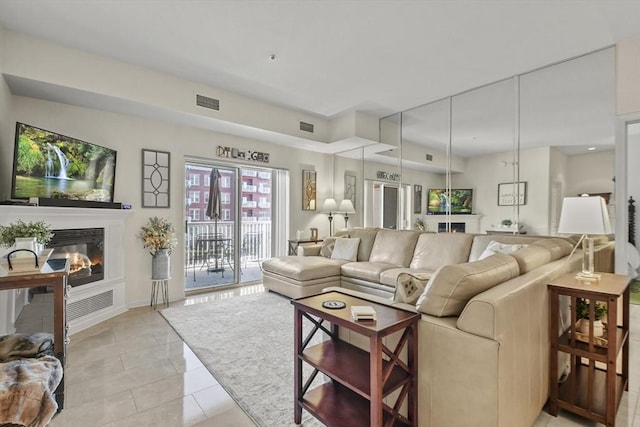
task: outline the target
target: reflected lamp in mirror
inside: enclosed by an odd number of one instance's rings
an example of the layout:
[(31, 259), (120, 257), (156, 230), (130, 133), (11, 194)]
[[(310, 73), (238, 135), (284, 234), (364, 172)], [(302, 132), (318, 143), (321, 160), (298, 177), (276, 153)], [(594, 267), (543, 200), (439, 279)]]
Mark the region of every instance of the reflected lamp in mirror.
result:
[(327, 198), (329, 199), (325, 199), (322, 209), (323, 212), (328, 213), (329, 227), (329, 236), (333, 235), (332, 223), (333, 219), (333, 213), (335, 213), (336, 212), (338, 207), (336, 202), (334, 198)]
[(611, 228), (607, 209), (603, 198), (599, 196), (592, 197), (586, 196), (580, 197), (565, 197), (563, 201), (558, 230), (559, 233), (566, 234), (580, 234), (582, 235), (575, 248), (582, 242), (583, 254), (582, 271), (575, 276), (580, 280), (598, 280), (601, 275), (594, 273), (594, 241), (588, 235), (607, 234), (611, 234)]
[(345, 228), (347, 228), (348, 220), (348, 215), (356, 212), (353, 205), (352, 200), (348, 199), (343, 199), (340, 204), (337, 211), (341, 213), (343, 213), (345, 222)]

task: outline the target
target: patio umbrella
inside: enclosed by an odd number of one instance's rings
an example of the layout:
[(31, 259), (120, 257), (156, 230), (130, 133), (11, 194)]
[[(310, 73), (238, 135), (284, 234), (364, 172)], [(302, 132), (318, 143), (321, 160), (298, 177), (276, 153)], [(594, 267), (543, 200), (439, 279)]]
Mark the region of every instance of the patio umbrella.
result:
[(213, 168), (211, 172), (210, 179), (209, 198), (207, 208), (205, 213), (209, 218), (214, 219), (214, 232), (216, 235), (218, 234), (217, 225), (218, 220), (221, 216), (221, 197), (220, 182), (221, 174), (217, 168)]

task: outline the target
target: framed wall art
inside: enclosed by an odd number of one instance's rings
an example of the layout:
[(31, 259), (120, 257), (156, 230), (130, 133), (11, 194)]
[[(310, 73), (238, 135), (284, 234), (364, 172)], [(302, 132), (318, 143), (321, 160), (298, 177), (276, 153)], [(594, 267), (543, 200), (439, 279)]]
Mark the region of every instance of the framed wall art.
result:
[(344, 199), (351, 199), (354, 209), (356, 206), (356, 176), (345, 172), (344, 181)]
[(170, 208), (170, 152), (142, 149), (142, 207), (157, 208)]
[[(516, 183), (502, 183), (498, 184), (498, 206), (510, 206), (515, 204), (520, 205), (526, 205), (526, 198), (527, 182), (518, 182)], [(516, 196), (517, 198), (517, 204), (516, 201)]]
[(302, 170), (302, 192), (303, 190), (302, 199), (302, 210), (311, 211), (316, 211), (316, 171), (310, 170)]
[(420, 214), (422, 210), (422, 186), (420, 185), (414, 185), (413, 198), (413, 213), (418, 214)]

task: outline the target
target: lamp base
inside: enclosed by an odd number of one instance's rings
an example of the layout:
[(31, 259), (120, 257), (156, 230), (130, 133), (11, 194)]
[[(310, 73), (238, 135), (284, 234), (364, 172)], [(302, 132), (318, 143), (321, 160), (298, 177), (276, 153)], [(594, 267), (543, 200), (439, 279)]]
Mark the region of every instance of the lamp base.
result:
[(580, 272), (575, 275), (577, 280), (594, 282), (599, 281), (602, 276), (600, 275), (602, 274), (584, 272)]

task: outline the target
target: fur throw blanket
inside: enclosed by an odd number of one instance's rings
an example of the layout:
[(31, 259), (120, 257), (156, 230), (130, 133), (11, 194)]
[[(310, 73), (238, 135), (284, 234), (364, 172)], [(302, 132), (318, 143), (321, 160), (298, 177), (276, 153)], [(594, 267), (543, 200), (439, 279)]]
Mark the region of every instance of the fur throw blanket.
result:
[(60, 361), (52, 355), (44, 355), (52, 352), (52, 338), (50, 334), (37, 334), (31, 335), (15, 334), (0, 338), (0, 385), (0, 425), (6, 424), (15, 426), (36, 427), (46, 426), (57, 411), (57, 404), (53, 393), (62, 379), (63, 371)]

